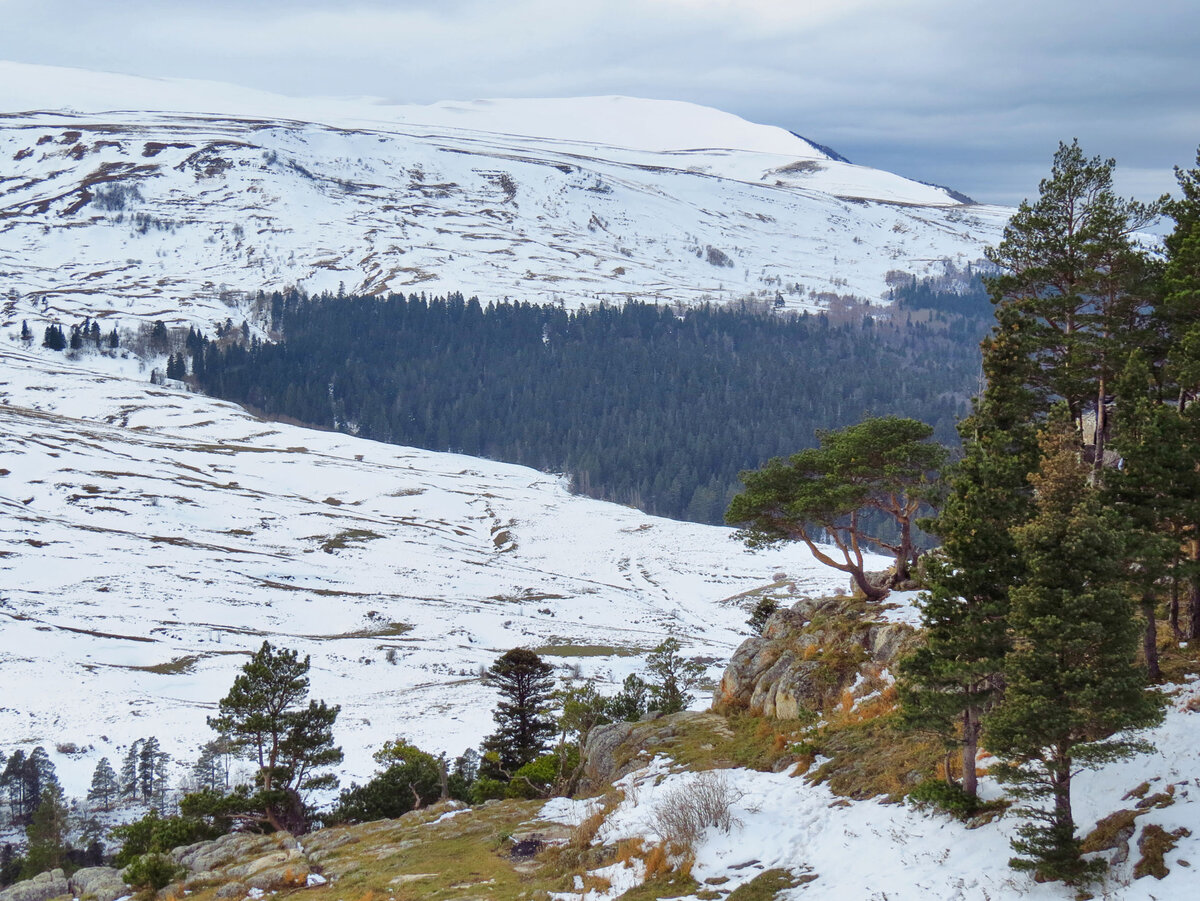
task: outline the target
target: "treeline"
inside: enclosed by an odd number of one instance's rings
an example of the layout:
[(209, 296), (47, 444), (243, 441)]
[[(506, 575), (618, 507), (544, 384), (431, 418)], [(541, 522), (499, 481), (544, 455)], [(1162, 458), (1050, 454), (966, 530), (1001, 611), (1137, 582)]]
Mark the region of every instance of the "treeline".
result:
[(738, 486), (738, 472), (814, 443), (814, 432), (858, 421), (866, 413), (905, 415), (931, 423), (936, 440), (956, 444), (955, 421), (966, 413), (979, 379), (978, 341), (987, 328), (984, 319), (943, 312), (901, 321), (867, 313), (782, 315), (718, 306), (677, 309), (636, 302), (574, 311), (525, 303), (481, 303), (461, 296), (307, 296), (294, 292), (259, 296), (278, 343), (239, 340), (236, 332), (213, 339), (192, 331), (182, 352), (171, 357), (168, 376), (194, 378), (208, 393), (278, 415), (372, 439), (513, 462), (569, 474), (575, 491), (671, 517), (718, 524)]

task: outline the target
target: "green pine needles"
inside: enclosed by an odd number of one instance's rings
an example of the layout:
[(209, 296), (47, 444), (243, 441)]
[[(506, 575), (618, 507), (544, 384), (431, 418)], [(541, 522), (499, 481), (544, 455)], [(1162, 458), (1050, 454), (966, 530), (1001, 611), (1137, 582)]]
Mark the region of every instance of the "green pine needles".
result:
[(1113, 510), (1102, 508), (1097, 490), (1089, 484), (1089, 467), (1080, 460), (1074, 431), (1061, 419), (1054, 419), (1041, 434), (1042, 466), (1030, 479), (1035, 491), (1035, 513), (1029, 522), (1013, 530), (1016, 547), (1029, 568), (1025, 582), (1011, 590), (1009, 618), (1013, 646), (1004, 664), (1006, 686), (1003, 700), (986, 720), (985, 745), (1008, 760), (994, 771), (1018, 800), (1028, 802), (1018, 811), (1030, 819), (1020, 828), (1012, 866), (1072, 884), (1084, 884), (1104, 869), (1104, 861), (1083, 861), (1071, 806), (1071, 781), (1076, 772), (1147, 749), (1145, 744), (1119, 735), (1127, 731), (1149, 727), (1161, 721), (1162, 697), (1146, 689), (1145, 674), (1135, 662), (1139, 631), (1125, 581), (1123, 554), (1128, 534)]

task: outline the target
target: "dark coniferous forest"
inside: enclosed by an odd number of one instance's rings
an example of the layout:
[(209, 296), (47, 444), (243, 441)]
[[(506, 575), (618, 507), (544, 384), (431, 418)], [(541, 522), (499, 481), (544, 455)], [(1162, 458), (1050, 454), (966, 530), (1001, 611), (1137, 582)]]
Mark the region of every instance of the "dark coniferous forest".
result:
[[(259, 296), (279, 343), (246, 342), (235, 328), (218, 340), (189, 335), (190, 368), (178, 357), (176, 375), (186, 367), (206, 391), (262, 411), (387, 442), (458, 452), (569, 474), (575, 491), (675, 518), (718, 524), (739, 484), (738, 472), (815, 444), (814, 431), (848, 425), (868, 414), (910, 416), (933, 424), (937, 440), (956, 445), (955, 421), (966, 413), (979, 384), (979, 342), (988, 320), (946, 311), (946, 296), (917, 283), (898, 290), (891, 318), (858, 310), (812, 316), (712, 305), (682, 310), (641, 303), (571, 311), (522, 303), (481, 304), (474, 298), (307, 296), (297, 293)], [(960, 309), (972, 309), (975, 292), (957, 296)], [(922, 302), (926, 294), (938, 298), (942, 310)]]

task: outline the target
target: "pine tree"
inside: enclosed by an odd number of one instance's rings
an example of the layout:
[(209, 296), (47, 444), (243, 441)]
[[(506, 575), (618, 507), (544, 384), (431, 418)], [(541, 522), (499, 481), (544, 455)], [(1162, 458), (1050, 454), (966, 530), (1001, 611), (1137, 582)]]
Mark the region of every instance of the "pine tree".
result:
[(62, 330), (58, 325), (53, 324), (47, 326), (44, 332), (43, 346), (56, 351), (61, 351), (67, 348), (67, 340), (65, 335)]
[(24, 749), (17, 749), (8, 757), (3, 771), (0, 775), (0, 783), (7, 791), (12, 822), (17, 824), (27, 822), (27, 816), (31, 809), (32, 800), (29, 796), (29, 782), (27, 778), (28, 760)]
[(154, 795), (158, 759), (162, 754), (158, 738), (151, 736), (142, 743), (138, 758), (137, 771), (137, 777), (138, 791), (142, 801), (148, 802)]
[(97, 802), (103, 811), (110, 811), (119, 793), (119, 785), (116, 773), (111, 766), (107, 757), (102, 757), (95, 769), (87, 796), (88, 800)]
[(308, 827), (308, 818), (301, 792), (336, 786), (336, 777), (314, 772), (341, 762), (341, 749), (333, 744), (333, 725), (341, 708), (308, 699), (310, 658), (300, 659), (295, 651), (274, 648), (266, 641), (243, 667), (226, 697), (219, 702), (219, 716), (207, 718), (209, 726), (251, 754), (259, 766), (258, 783), (262, 790), (251, 800), (259, 815), (274, 828), (304, 832)]
[[(951, 748), (961, 749), (962, 790), (972, 798), (977, 795), (976, 761), (983, 716), (1001, 695), (1003, 660), (1009, 649), (1008, 616), (1010, 588), (1023, 580), (1023, 567), (1010, 528), (1029, 519), (1032, 509), (1027, 477), (1038, 465), (1034, 422), (1038, 401), (1028, 386), (1031, 364), (1016, 315), (1001, 307), (995, 329), (983, 345), (983, 369), (988, 382), (971, 415), (960, 424), (965, 456), (949, 473), (949, 493), (938, 516), (923, 526), (942, 539), (941, 549), (925, 558), (926, 591), (918, 600), (927, 642), (902, 663), (900, 690), (905, 725), (936, 734)], [(946, 767), (946, 779), (952, 781), (951, 767)]]
[(130, 746), (123, 760), (120, 778), (120, 789), (121, 797), (125, 799), (136, 799), (139, 792), (139, 770), (141, 749), (144, 739), (136, 739)]
[(1093, 414), (1097, 468), (1103, 461), (1106, 403), (1113, 379), (1122, 369), (1128, 348), (1137, 340), (1154, 273), (1144, 254), (1133, 242), (1132, 235), (1161, 215), (1161, 201), (1151, 204), (1118, 198), (1113, 191), (1114, 159), (1086, 158), (1076, 141), (1058, 146), (1048, 178), (1041, 180), (1037, 201), (1022, 203), (1006, 227), (1001, 244), (988, 251), (988, 258), (1001, 272), (987, 281), (993, 300), (1018, 314), (1029, 354), (1038, 365), (1030, 371), (1030, 386), (1040, 394), (1043, 416), (1058, 398), (1065, 402), (1076, 425), (1082, 430), (1086, 410)]
[(198, 790), (210, 790), (216, 792), (225, 792), (229, 786), (229, 772), (232, 750), (229, 742), (223, 736), (206, 743), (202, 748), (199, 756), (192, 768), (192, 774)]
[(704, 667), (697, 662), (683, 658), (680, 654), (680, 642), (672, 637), (665, 640), (653, 649), (647, 657), (647, 670), (653, 677), (649, 684), (649, 704), (651, 708), (665, 714), (673, 713), (684, 710), (693, 699), (690, 691), (704, 675)]
[(517, 647), (507, 652), (496, 660), (487, 672), (485, 682), (499, 691), (501, 697), (493, 714), (496, 730), (482, 742), (484, 750), (497, 755), (500, 771), (508, 776), (543, 753), (557, 730), (551, 711), (554, 668), (533, 651)]
[[(1197, 151), (1197, 167), (1189, 170), (1175, 169), (1182, 197), (1168, 204), (1167, 212), (1175, 221), (1175, 228), (1165, 239), (1167, 258), (1163, 279), (1164, 295), (1160, 317), (1162, 328), (1171, 338), (1163, 379), (1165, 384), (1177, 392), (1177, 406), (1192, 423), (1200, 419), (1195, 402), (1200, 396), (1200, 151)], [(1200, 517), (1196, 517), (1189, 523), (1186, 564), (1179, 569), (1188, 581), (1188, 626), (1184, 637), (1200, 642)]]
[[(817, 432), (820, 447), (803, 450), (786, 460), (777, 457), (758, 470), (740, 473), (745, 489), (731, 501), (725, 521), (743, 527), (738, 534), (753, 548), (786, 540), (802, 540), (819, 561), (849, 575), (866, 598), (879, 601), (888, 590), (869, 581), (865, 571), (865, 546), (868, 541), (894, 553), (893, 582), (906, 580), (917, 553), (911, 530), (921, 505), (931, 497), (934, 473), (946, 462), (946, 449), (929, 441), (933, 428), (916, 420), (893, 417), (871, 418), (840, 430)], [(898, 541), (888, 541), (879, 532), (868, 532), (863, 515), (871, 509), (893, 520), (899, 531)], [(839, 549), (835, 557), (829, 546), (816, 541), (823, 534)]]
[(48, 783), (39, 797), (39, 803), (26, 830), (28, 846), (22, 875), (27, 878), (63, 866), (66, 861), (69, 849), (67, 838), (69, 829), (67, 819), (68, 813), (61, 787), (55, 782)]
[(1190, 574), (1191, 566), (1184, 553), (1200, 514), (1200, 432), (1194, 411), (1182, 411), (1156, 397), (1157, 382), (1146, 359), (1139, 353), (1131, 357), (1119, 389), (1113, 444), (1121, 454), (1122, 466), (1106, 474), (1105, 497), (1127, 524), (1131, 547), (1127, 564), (1128, 578), (1141, 604), (1144, 624), (1143, 647), (1148, 679), (1158, 681), (1156, 612), (1165, 587)]
[[(1011, 590), (1009, 620), (1014, 645), (1005, 662), (1005, 698), (985, 721), (984, 744), (1007, 762), (994, 770), (1016, 798), (1030, 803), (1020, 809), (1030, 821), (1020, 827), (1012, 866), (1072, 884), (1084, 884), (1096, 875), (1098, 863), (1082, 861), (1072, 810), (1071, 783), (1075, 771), (1129, 755), (1144, 746), (1111, 737), (1119, 731), (1148, 727), (1161, 719), (1161, 698), (1149, 692), (1134, 659), (1139, 632), (1126, 591), (1124, 561), (1126, 538), (1121, 520), (1100, 506), (1098, 491), (1089, 484), (1089, 467), (1080, 460), (1075, 434), (1065, 416), (1054, 419), (1040, 434), (1041, 463), (1031, 482), (1035, 490), (1034, 517), (1013, 530), (1015, 546), (1025, 562), (1026, 580)], [(1037, 803), (1049, 799), (1049, 809)]]

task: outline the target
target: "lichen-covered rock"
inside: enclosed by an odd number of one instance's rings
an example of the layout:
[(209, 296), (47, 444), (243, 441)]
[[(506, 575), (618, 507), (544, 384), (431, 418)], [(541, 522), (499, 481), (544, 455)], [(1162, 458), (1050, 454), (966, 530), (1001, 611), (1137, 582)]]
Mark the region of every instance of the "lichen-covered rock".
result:
[(70, 894), (70, 889), (65, 874), (61, 869), (55, 869), (49, 872), (40, 874), (31, 879), (16, 883), (0, 892), (0, 901), (46, 901)]
[(799, 718), (807, 712), (817, 713), (842, 700), (842, 694), (854, 685), (871, 692), (875, 687), (871, 682), (912, 647), (916, 633), (910, 626), (876, 620), (877, 608), (857, 598), (803, 598), (789, 609), (778, 611), (769, 618), (761, 635), (746, 639), (735, 651), (713, 698), (713, 710), (746, 709), (753, 714), (784, 719)]
[(632, 735), (634, 723), (617, 723), (596, 727), (590, 730), (583, 748), (583, 773), (580, 786), (601, 786), (609, 784), (617, 778), (617, 763), (615, 752)]
[(129, 886), (125, 884), (118, 870), (107, 867), (90, 867), (77, 870), (68, 881), (70, 891), (82, 901), (112, 901), (131, 893)]

